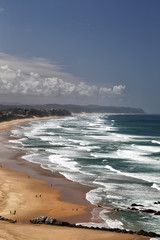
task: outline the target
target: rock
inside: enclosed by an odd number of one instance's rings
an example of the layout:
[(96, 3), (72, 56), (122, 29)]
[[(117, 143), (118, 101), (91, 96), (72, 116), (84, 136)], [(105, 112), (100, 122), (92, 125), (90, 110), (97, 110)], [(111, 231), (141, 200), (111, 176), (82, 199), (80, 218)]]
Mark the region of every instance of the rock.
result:
[(117, 208), (112, 209), (115, 211), (119, 211), (121, 209)]
[(115, 208), (112, 210), (117, 211), (125, 212), (124, 211), (124, 210), (119, 208)]
[(38, 218), (34, 218), (30, 220), (31, 223), (36, 224), (47, 224), (51, 225), (64, 226), (75, 226), (74, 224), (70, 224), (70, 223), (58, 220), (51, 217), (43, 216), (42, 216)]
[(71, 224), (70, 223), (58, 220), (56, 220), (55, 225), (62, 226), (71, 226)]
[(12, 223), (16, 223), (18, 221), (16, 220), (9, 219), (10, 222)]
[(152, 209), (144, 209), (139, 211), (142, 211), (140, 212), (151, 213), (156, 213), (156, 211)]
[(45, 221), (47, 217), (46, 216), (42, 216), (38, 218), (34, 218), (30, 220), (31, 223), (36, 224), (43, 224)]
[(153, 232), (149, 232), (148, 235), (150, 237), (157, 237), (157, 234)]
[(136, 206), (145, 207), (143, 205), (134, 203), (130, 205), (133, 207)]
[(45, 224), (49, 224), (53, 225), (56, 221), (56, 219), (49, 217), (47, 217), (44, 222)]
[(160, 204), (160, 201), (156, 201), (158, 202), (154, 202), (154, 204)]
[(148, 236), (148, 232), (144, 231), (145, 230), (141, 230), (135, 233), (138, 235)]
[(160, 211), (158, 211), (154, 213), (156, 214), (154, 215), (160, 215)]
[(134, 207), (133, 207), (129, 209), (132, 211), (138, 211), (140, 210)]
[[(55, 219), (51, 217), (43, 216), (42, 216), (38, 218), (34, 218), (29, 221), (34, 224), (40, 223), (38, 224), (44, 224), (54, 225), (61, 226), (73, 227), (77, 228), (90, 229), (99, 230), (122, 233), (127, 233), (140, 235), (152, 237), (160, 237), (160, 235), (152, 232), (147, 232), (143, 230), (137, 231), (137, 232), (130, 230), (128, 231), (124, 229), (114, 228), (115, 229), (109, 228), (89, 227), (80, 225), (70, 224), (70, 223)], [(0, 220), (5, 218), (0, 216)], [(149, 211), (152, 209), (147, 209), (145, 210)]]
[(10, 219), (0, 216), (0, 220), (4, 221), (8, 221), (12, 223), (16, 223), (17, 221), (18, 220), (14, 220)]

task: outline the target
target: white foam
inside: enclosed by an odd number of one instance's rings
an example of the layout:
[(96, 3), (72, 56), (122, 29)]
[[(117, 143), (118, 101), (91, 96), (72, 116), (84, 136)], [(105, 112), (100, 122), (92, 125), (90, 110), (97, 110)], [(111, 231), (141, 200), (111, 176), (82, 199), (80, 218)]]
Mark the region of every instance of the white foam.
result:
[(115, 169), (108, 165), (106, 165), (105, 168), (113, 172), (115, 172), (119, 174), (124, 174), (118, 170)]
[(108, 213), (108, 211), (104, 209), (104, 211), (103, 209), (100, 213), (100, 217), (104, 220), (108, 227), (109, 228), (116, 228), (123, 229), (123, 223), (116, 219), (117, 220), (114, 220), (108, 217), (109, 216), (105, 213)]
[(150, 238), (150, 240), (160, 240), (160, 238)]
[(39, 138), (43, 141), (53, 141), (54, 140), (54, 136), (39, 136)]
[(124, 199), (122, 196), (110, 195), (105, 196), (109, 199), (117, 200), (121, 200)]
[(122, 172), (116, 169), (115, 169), (108, 165), (107, 165), (104, 167), (113, 172), (116, 172), (118, 174), (133, 178), (139, 179), (147, 182), (154, 182), (159, 183), (160, 181), (160, 176), (154, 176), (150, 175), (147, 173), (132, 173)]
[(152, 143), (159, 144), (160, 144), (160, 141), (152, 140)]
[(70, 172), (66, 172), (62, 171), (64, 172), (60, 171), (59, 173), (65, 177), (65, 178), (74, 182), (77, 182), (77, 180), (75, 176), (75, 175)]
[(99, 188), (91, 190), (90, 191), (86, 193), (86, 199), (93, 205), (97, 205), (100, 201), (101, 203), (102, 197), (99, 196), (99, 192), (100, 194), (103, 190), (103, 188)]
[[(126, 160), (131, 160), (135, 162), (137, 162), (153, 165), (151, 164), (159, 162), (159, 160), (153, 157), (148, 156), (148, 152), (144, 151), (143, 150), (134, 148), (132, 144), (132, 147), (129, 148), (128, 146), (123, 146), (123, 149), (118, 149), (118, 150), (111, 153), (107, 153), (105, 154), (105, 158), (121, 159)], [(97, 153), (99, 154), (94, 153), (93, 155), (94, 157), (98, 157), (104, 155), (104, 153), (102, 154)]]
[[(56, 141), (49, 142), (50, 145), (55, 146), (64, 146), (65, 145), (64, 142), (57, 141)], [(46, 149), (46, 151), (51, 151), (53, 149)]]
[(76, 166), (78, 165), (74, 160), (73, 162), (70, 158), (64, 157), (60, 155), (50, 155), (49, 158), (50, 162), (58, 165), (63, 169), (69, 169), (74, 171), (77, 172), (79, 171), (79, 168)]
[(28, 138), (20, 138), (22, 139), (10, 140), (8, 141), (11, 143), (13, 143), (18, 144), (16, 143), (23, 145), (22, 141), (26, 140)]
[(31, 153), (33, 154), (30, 154), (22, 156), (22, 158), (30, 162), (36, 162), (32, 159), (35, 159), (36, 156), (38, 159), (39, 154), (35, 153)]
[(12, 133), (14, 137), (22, 135), (21, 134), (21, 129), (19, 128), (15, 128), (17, 129), (12, 129), (11, 132)]
[[(92, 220), (94, 220), (94, 222), (84, 223), (86, 222), (81, 223), (77, 223), (76, 225), (80, 225), (90, 227), (92, 227), (97, 228), (95, 227), (104, 228), (102, 227), (107, 228), (112, 228), (112, 229), (116, 228), (123, 229), (123, 223), (116, 219), (116, 220), (109, 218), (109, 216), (105, 213), (108, 213), (108, 211), (104, 209), (102, 210), (98, 209), (94, 209), (92, 213)], [(102, 222), (98, 223), (100, 222), (98, 221), (104, 221)]]
[(157, 189), (159, 192), (160, 190), (160, 185), (159, 185), (155, 183), (150, 187)]
[(160, 152), (160, 147), (155, 146), (151, 146), (139, 145), (131, 145), (135, 147), (133, 148), (139, 149), (145, 152)]

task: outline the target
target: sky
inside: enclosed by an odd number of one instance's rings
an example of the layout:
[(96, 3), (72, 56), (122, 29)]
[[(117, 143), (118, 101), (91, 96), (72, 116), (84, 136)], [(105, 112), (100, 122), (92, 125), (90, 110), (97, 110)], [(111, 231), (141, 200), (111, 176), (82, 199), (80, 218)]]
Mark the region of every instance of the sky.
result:
[(44, 104), (49, 103), (72, 104), (95, 104), (107, 106), (121, 106), (142, 108), (148, 113), (160, 113), (160, 93), (160, 0), (31, 0), (26, 1), (18, 0), (0, 0), (0, 103)]

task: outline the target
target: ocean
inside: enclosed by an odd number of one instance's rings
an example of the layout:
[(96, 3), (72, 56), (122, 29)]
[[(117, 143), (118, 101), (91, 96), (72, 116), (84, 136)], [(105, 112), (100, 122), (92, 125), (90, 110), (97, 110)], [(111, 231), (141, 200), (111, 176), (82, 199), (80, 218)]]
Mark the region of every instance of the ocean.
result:
[(160, 215), (156, 215), (139, 211), (130, 211), (131, 205), (135, 203), (143, 206), (135, 206), (139, 209), (152, 209), (160, 212), (160, 204), (156, 204), (160, 199), (160, 115), (150, 115), (100, 114), (84, 114), (69, 117), (35, 121), (31, 122), (15, 127), (12, 131), (12, 136), (20, 138), (17, 140), (9, 140), (13, 143), (13, 147), (27, 149), (27, 154), (22, 158), (34, 163), (41, 164), (42, 168), (48, 169), (54, 172), (58, 172), (70, 180), (93, 187), (93, 189), (86, 194), (86, 199), (90, 202), (95, 205), (90, 223), (81, 223), (88, 226), (94, 226), (135, 230), (142, 230), (155, 232), (160, 234)]

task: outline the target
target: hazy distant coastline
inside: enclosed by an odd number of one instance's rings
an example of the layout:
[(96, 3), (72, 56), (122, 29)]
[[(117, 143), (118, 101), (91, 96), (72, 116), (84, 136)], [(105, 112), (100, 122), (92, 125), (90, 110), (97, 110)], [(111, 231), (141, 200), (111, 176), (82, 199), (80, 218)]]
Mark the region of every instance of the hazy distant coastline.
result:
[(48, 115), (51, 110), (55, 115), (62, 112), (60, 111), (66, 111), (66, 114), (73, 113), (84, 113), (82, 112), (91, 113), (127, 113), (144, 114), (145, 112), (143, 109), (139, 108), (125, 107), (111, 106), (91, 105), (85, 105), (63, 104), (57, 104), (33, 105), (9, 104), (5, 103), (7, 104), (0, 104), (0, 112), (5, 111), (12, 111), (15, 109), (28, 109), (33, 110), (33, 109), (37, 111), (37, 110), (41, 111), (41, 113), (45, 114), (45, 111)]

